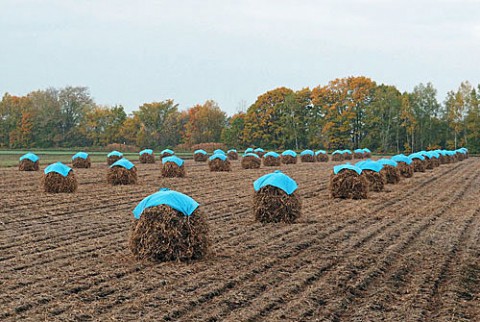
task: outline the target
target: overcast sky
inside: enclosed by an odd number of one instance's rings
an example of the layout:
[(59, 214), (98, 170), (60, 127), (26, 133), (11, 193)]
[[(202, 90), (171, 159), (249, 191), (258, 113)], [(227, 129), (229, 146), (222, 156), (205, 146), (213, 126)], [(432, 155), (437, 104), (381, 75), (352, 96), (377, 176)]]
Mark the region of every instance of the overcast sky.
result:
[(106, 105), (121, 104), (130, 112), (144, 103), (172, 98), (184, 109), (212, 98), (229, 114), (233, 114), (240, 106), (252, 104), (258, 95), (280, 86), (298, 89), (323, 85), (336, 78), (363, 75), (377, 82), (395, 85), (402, 91), (410, 91), (419, 83), (432, 82), (438, 90), (438, 100), (443, 101), (447, 91), (458, 88), (461, 81), (468, 80), (476, 86), (480, 81), (480, 0), (427, 0), (409, 1), (369, 0), (293, 1), (276, 0), (228, 1), (82, 0), (0, 0), (0, 93), (8, 92), (15, 95), (24, 95), (31, 91), (48, 87), (87, 86), (97, 103)]

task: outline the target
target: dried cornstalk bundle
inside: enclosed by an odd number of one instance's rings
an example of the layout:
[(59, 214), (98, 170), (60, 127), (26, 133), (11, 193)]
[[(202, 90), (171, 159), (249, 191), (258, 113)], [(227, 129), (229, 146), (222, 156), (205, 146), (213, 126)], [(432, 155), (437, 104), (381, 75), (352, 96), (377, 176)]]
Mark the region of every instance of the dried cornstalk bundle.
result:
[(140, 155), (139, 159), (140, 163), (145, 164), (151, 164), (155, 163), (155, 157), (153, 153), (152, 154), (146, 153), (144, 153)]
[(263, 223), (281, 222), (286, 223), (294, 223), (301, 215), (301, 202), (299, 196), (294, 192), (290, 195), (281, 189), (269, 185), (262, 188), (258, 191), (254, 193), (253, 202), (253, 208), (255, 219)]
[(364, 152), (364, 158), (371, 158), (371, 152)]
[(328, 162), (329, 160), (329, 156), (326, 154), (320, 153), (316, 155), (316, 161), (319, 162)]
[(238, 160), (238, 153), (234, 151), (229, 151), (227, 154), (228, 159), (231, 160)]
[(301, 155), (301, 162), (315, 162), (315, 157), (314, 155), (310, 155), (306, 154), (307, 155)]
[(413, 165), (411, 163), (410, 165), (402, 161), (398, 161), (397, 169), (398, 169), (402, 177), (406, 178), (410, 178), (413, 177), (414, 171)]
[(33, 162), (31, 160), (27, 159), (23, 159), (23, 160), (19, 162), (19, 170), (22, 171), (38, 171), (39, 169), (39, 161)]
[(270, 156), (269, 155), (263, 158), (263, 162), (264, 166), (279, 166), (281, 165), (281, 161), (280, 157), (274, 158), (276, 157)]
[(384, 177), (386, 181), (387, 184), (396, 184), (400, 182), (401, 176), (400, 171), (397, 167), (391, 166), (393, 165), (384, 164), (382, 169), (380, 172)]
[(366, 199), (368, 194), (368, 183), (365, 177), (361, 176), (354, 170), (345, 169), (336, 174), (332, 173), (330, 177), (329, 185), (330, 193), (333, 198), (352, 199)]
[(197, 208), (189, 217), (165, 205), (158, 206), (145, 209), (138, 220), (133, 220), (129, 242), (129, 246), (135, 257), (140, 260), (148, 260), (157, 262), (172, 261), (187, 261), (199, 259), (206, 257), (210, 248), (209, 233), (209, 227), (203, 213)]
[(265, 152), (263, 151), (257, 151), (255, 152), (254, 150), (255, 155), (256, 153), (261, 159), (265, 154)]
[(353, 157), (352, 154), (348, 153), (345, 153), (343, 154), (344, 160), (352, 160)]
[(425, 172), (426, 170), (426, 166), (425, 162), (419, 159), (413, 159), (411, 164), (413, 165), (414, 172)]
[(227, 158), (227, 160), (223, 160), (216, 158), (218, 159), (209, 160), (208, 163), (210, 171), (220, 172), (223, 171), (231, 171), (231, 165)]
[(333, 153), (331, 157), (332, 161), (343, 161), (344, 159), (344, 155), (339, 153), (335, 153), (334, 155)]
[(89, 156), (85, 159), (78, 157), (72, 160), (72, 167), (75, 168), (90, 168), (91, 166), (91, 160)]
[(380, 173), (372, 170), (363, 170), (361, 174), (361, 176), (365, 177), (368, 182), (368, 187), (369, 191), (380, 192), (384, 190), (385, 180), (384, 176)]
[(108, 169), (107, 178), (107, 182), (113, 185), (124, 185), (135, 184), (137, 181), (137, 172), (136, 167), (133, 167), (129, 170), (123, 167), (119, 166), (115, 166), (113, 167)]
[(123, 156), (119, 156), (113, 155), (114, 156), (107, 157), (107, 164), (110, 165), (111, 165), (117, 161), (123, 158)]
[(199, 153), (195, 153), (194, 156), (194, 161), (197, 162), (204, 162), (208, 160), (208, 155), (206, 154)]
[(445, 164), (449, 163), (449, 161), (448, 157), (442, 154), (440, 154), (439, 161), (440, 159), (440, 164)]
[(241, 164), (243, 169), (256, 169), (260, 168), (261, 163), (261, 159), (254, 156), (249, 155), (249, 156), (242, 157)]
[(290, 155), (282, 155), (281, 158), (281, 162), (284, 164), (296, 164), (297, 162), (297, 157), (294, 157)]
[(355, 152), (354, 155), (354, 159), (362, 159), (364, 158), (364, 154), (363, 152), (359, 153), (361, 152)]
[(169, 177), (167, 178), (176, 177), (185, 177), (185, 169), (183, 163), (180, 167), (174, 162), (167, 162), (162, 165), (162, 168), (161, 173), (163, 177)]
[(74, 171), (70, 171), (66, 177), (60, 174), (55, 172), (51, 172), (47, 174), (43, 174), (42, 179), (42, 183), (45, 192), (50, 193), (72, 193), (76, 191), (78, 186), (77, 180), (73, 172)]

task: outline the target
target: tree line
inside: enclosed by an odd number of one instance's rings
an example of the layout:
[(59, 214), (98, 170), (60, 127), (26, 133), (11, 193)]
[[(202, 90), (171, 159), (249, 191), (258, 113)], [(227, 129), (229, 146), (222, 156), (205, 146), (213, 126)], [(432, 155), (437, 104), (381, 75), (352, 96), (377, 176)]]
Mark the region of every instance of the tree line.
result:
[(258, 146), (267, 149), (297, 149), (312, 148), (337, 149), (367, 147), (378, 152), (407, 152), (427, 149), (468, 147), (471, 152), (480, 152), (480, 84), (476, 88), (468, 82), (462, 82), (457, 90), (448, 92), (444, 102), (437, 101), (437, 91), (431, 83), (416, 85), (412, 92), (400, 92), (395, 86), (376, 83), (365, 76), (334, 79), (325, 85), (297, 90), (282, 87), (271, 90), (259, 96), (246, 112), (240, 112), (228, 117), (213, 99), (181, 111), (173, 100), (145, 103), (128, 116), (122, 106), (105, 106), (95, 103), (86, 87), (67, 87), (59, 89), (52, 88), (34, 91), (22, 97), (5, 94), (0, 102), (0, 148), (101, 147), (114, 142), (150, 148), (178, 147), (187, 148), (195, 144), (210, 142), (221, 142), (230, 147)]

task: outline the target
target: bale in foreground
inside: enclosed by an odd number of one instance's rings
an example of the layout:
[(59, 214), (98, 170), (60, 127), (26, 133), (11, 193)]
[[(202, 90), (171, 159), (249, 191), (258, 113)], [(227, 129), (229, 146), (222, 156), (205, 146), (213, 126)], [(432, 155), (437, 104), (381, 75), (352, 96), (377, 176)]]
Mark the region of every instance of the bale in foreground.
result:
[(412, 160), (412, 164), (414, 172), (424, 172), (426, 171), (426, 167), (425, 160), (421, 160), (421, 159), (416, 158)]
[(38, 156), (30, 152), (20, 157), (19, 162), (19, 171), (38, 171), (39, 169), (39, 158)]
[(249, 154), (245, 154), (242, 158), (241, 163), (242, 168), (247, 169), (256, 169), (260, 168), (261, 164), (261, 160), (260, 157), (253, 153), (247, 153)]
[(58, 162), (48, 166), (44, 171), (42, 178), (42, 183), (45, 192), (50, 193), (72, 193), (77, 190), (78, 184), (75, 176), (72, 169), (60, 162)]
[(299, 197), (295, 192), (298, 186), (294, 180), (277, 170), (275, 172), (262, 176), (254, 182), (254, 189), (253, 206), (254, 216), (257, 221), (264, 223), (276, 223), (280, 222), (287, 223), (294, 223), (301, 215), (301, 201)]
[(121, 159), (116, 162), (109, 167), (107, 174), (107, 182), (113, 185), (123, 185), (136, 184), (137, 180), (137, 171), (135, 166), (129, 161), (125, 159)]
[(229, 161), (225, 155), (219, 154), (213, 154), (209, 159), (208, 164), (210, 171), (215, 172), (231, 171), (231, 165)]
[(367, 160), (368, 161), (361, 161), (356, 164), (362, 171), (360, 175), (366, 178), (369, 184), (369, 191), (379, 192), (384, 191), (385, 179), (381, 172), (383, 168), (383, 164), (379, 162)]
[(391, 159), (396, 162), (397, 162), (397, 168), (399, 171), (401, 176), (405, 178), (409, 178), (413, 177), (414, 171), (412, 163), (412, 160), (408, 157), (402, 154), (394, 156)]
[(341, 165), (335, 167), (330, 177), (329, 185), (330, 193), (333, 198), (352, 199), (367, 199), (368, 193), (368, 183), (365, 177), (360, 176), (361, 170), (356, 167), (348, 165)]
[(204, 258), (208, 253), (210, 245), (209, 236), (209, 228), (204, 215), (198, 207), (197, 203), (191, 198), (181, 193), (164, 189), (144, 199), (134, 210), (135, 219), (132, 225), (129, 241), (129, 247), (137, 260), (148, 260), (157, 262), (172, 261), (189, 261)]
[(185, 177), (185, 173), (184, 162), (183, 160), (175, 156), (169, 156), (171, 157), (166, 157), (162, 159), (162, 167), (161, 174), (162, 172), (162, 177), (172, 178), (173, 177)]
[(400, 172), (398, 168), (398, 163), (395, 161), (391, 159), (386, 159), (384, 158), (377, 161), (377, 162), (383, 164), (383, 168), (379, 171), (383, 176), (385, 178), (385, 182), (388, 184), (396, 184), (400, 182), (401, 176)]

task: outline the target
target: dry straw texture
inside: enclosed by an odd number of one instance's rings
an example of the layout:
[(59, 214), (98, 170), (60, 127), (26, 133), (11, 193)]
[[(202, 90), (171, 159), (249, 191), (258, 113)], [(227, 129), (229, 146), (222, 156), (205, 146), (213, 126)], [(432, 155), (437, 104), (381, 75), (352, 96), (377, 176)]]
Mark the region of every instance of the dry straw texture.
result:
[(39, 161), (33, 162), (31, 160), (25, 159), (19, 162), (19, 170), (22, 171), (38, 171), (39, 169)]
[(117, 161), (123, 158), (124, 157), (114, 156), (109, 156), (111, 157), (107, 157), (107, 164), (110, 165), (111, 165)]
[(268, 156), (263, 158), (263, 162), (264, 166), (279, 166), (281, 165), (281, 161), (280, 157), (274, 158), (276, 157), (270, 156)]
[(390, 165), (385, 164), (380, 172), (384, 177), (386, 181), (387, 184), (396, 184), (400, 182), (401, 176), (399, 169), (396, 167)]
[(208, 160), (208, 158), (207, 154), (197, 153), (195, 153), (194, 156), (194, 161), (197, 162), (204, 162)]
[(212, 159), (214, 160), (209, 160), (208, 163), (210, 171), (218, 172), (225, 171), (231, 171), (231, 165), (228, 159), (224, 161), (220, 159)]
[(297, 157), (294, 157), (290, 155), (282, 155), (281, 158), (281, 162), (284, 164), (296, 164), (297, 162)]
[(238, 153), (234, 151), (231, 151), (227, 153), (227, 156), (229, 160), (238, 160)]
[(162, 165), (162, 169), (161, 172), (163, 177), (169, 177), (167, 178), (178, 177), (185, 177), (185, 170), (184, 166), (185, 165), (179, 166), (174, 162), (167, 162)]
[(140, 163), (145, 164), (150, 164), (155, 163), (155, 157), (153, 153), (151, 154), (147, 153), (143, 153), (139, 158)]
[(91, 166), (91, 160), (89, 156), (85, 159), (81, 158), (76, 158), (73, 160), (72, 161), (72, 167), (75, 168), (90, 168)]
[(384, 176), (380, 173), (372, 170), (363, 170), (361, 176), (363, 176), (367, 179), (368, 183), (369, 191), (380, 192), (384, 190), (385, 180)]
[(319, 162), (328, 162), (329, 160), (329, 156), (326, 154), (320, 153), (316, 155), (316, 161)]
[(315, 156), (313, 155), (303, 155), (299, 158), (301, 158), (301, 162), (315, 162)]
[(137, 181), (137, 172), (136, 167), (133, 167), (129, 170), (123, 167), (118, 166), (114, 166), (114, 167), (108, 169), (107, 178), (107, 182), (113, 185), (124, 185), (135, 184)]
[(402, 177), (406, 178), (410, 178), (413, 177), (414, 171), (413, 164), (408, 165), (407, 163), (400, 161), (399, 160), (397, 167)]
[(246, 156), (242, 158), (241, 163), (242, 167), (245, 169), (256, 169), (260, 168), (261, 163), (261, 159), (253, 156)]
[(332, 198), (353, 199), (366, 199), (368, 195), (368, 182), (365, 177), (361, 176), (357, 172), (348, 169), (344, 169), (337, 174), (332, 173), (330, 177), (329, 187)]
[(43, 174), (42, 178), (42, 182), (45, 192), (50, 193), (72, 193), (77, 190), (78, 184), (75, 176), (73, 172), (74, 171), (70, 171), (66, 177), (65, 177), (60, 174), (55, 172), (51, 172), (47, 174)]
[(255, 219), (263, 223), (281, 222), (286, 223), (294, 223), (301, 215), (301, 202), (299, 197), (295, 192), (289, 195), (281, 189), (271, 186), (266, 186), (254, 193), (253, 207)]

